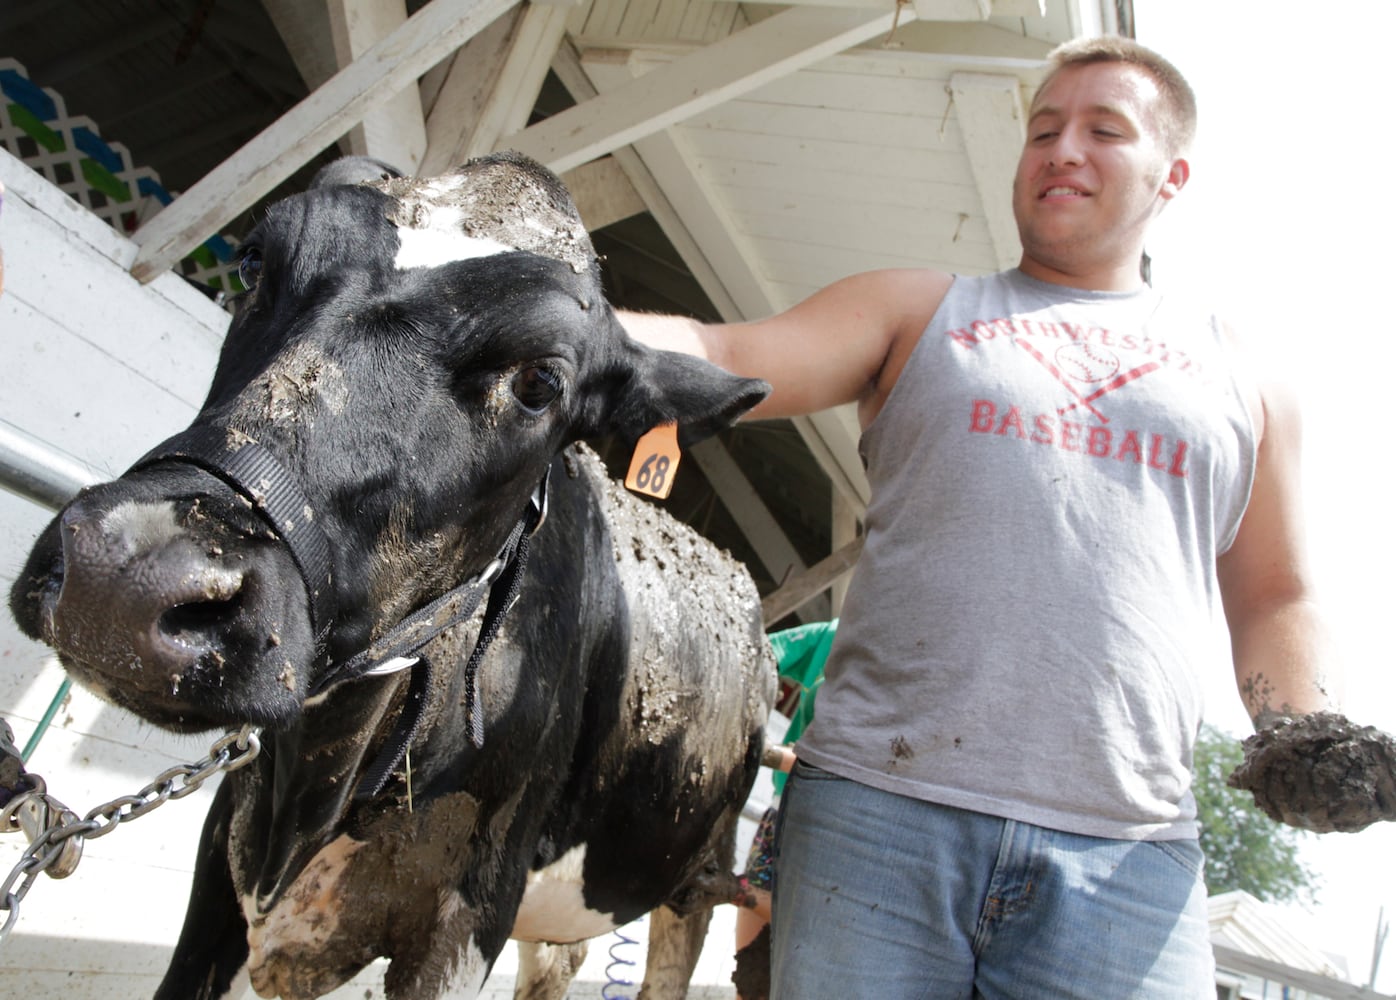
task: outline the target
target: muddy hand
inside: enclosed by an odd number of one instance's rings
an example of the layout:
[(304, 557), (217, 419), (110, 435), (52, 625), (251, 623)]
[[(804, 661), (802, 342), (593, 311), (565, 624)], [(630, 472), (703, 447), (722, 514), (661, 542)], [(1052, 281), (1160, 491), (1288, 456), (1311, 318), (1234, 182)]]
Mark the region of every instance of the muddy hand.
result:
[(1319, 832), (1356, 832), (1379, 820), (1396, 820), (1396, 739), (1373, 727), (1359, 727), (1337, 713), (1316, 713), (1276, 722), (1244, 740), (1244, 760), (1229, 777), (1228, 785), (1252, 792), (1257, 806), (1273, 819), (1301, 829)]

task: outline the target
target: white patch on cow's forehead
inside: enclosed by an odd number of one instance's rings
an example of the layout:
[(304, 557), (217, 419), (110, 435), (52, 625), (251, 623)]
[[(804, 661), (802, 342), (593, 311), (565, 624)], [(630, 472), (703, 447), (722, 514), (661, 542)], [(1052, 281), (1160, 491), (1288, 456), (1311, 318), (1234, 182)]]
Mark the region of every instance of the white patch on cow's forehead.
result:
[(486, 257), (514, 251), (518, 248), (487, 238), (467, 235), (464, 214), (458, 207), (438, 204), (424, 206), (416, 221), (426, 223), (422, 228), (398, 226), (399, 248), (394, 264), (398, 270), (438, 266), (449, 262)]
[(585, 905), (582, 889), (586, 845), (578, 845), (541, 871), (530, 873), (511, 936), (519, 940), (543, 942), (565, 943), (591, 938), (608, 932), (619, 926), (613, 915), (592, 910)]
[(509, 163), (478, 163), (437, 178), (398, 178), (372, 185), (396, 200), (387, 218), (397, 229), (400, 247), (394, 263), (398, 269), (422, 268), (520, 250), (566, 262), (578, 274), (588, 270), (596, 256), (584, 226), (559, 191), (553, 190), (542, 177)]

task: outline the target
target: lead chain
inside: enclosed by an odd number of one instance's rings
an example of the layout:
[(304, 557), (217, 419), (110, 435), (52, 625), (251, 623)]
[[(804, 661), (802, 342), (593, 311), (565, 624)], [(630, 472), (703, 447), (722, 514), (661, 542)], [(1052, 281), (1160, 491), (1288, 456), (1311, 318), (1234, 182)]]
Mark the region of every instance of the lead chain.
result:
[(43, 779), (33, 773), (24, 775), (31, 787), (11, 799), (0, 811), (0, 833), (22, 830), (31, 842), (0, 887), (0, 914), (5, 917), (0, 929), (1, 946), (18, 920), (19, 905), (40, 873), (46, 872), (53, 878), (67, 877), (77, 866), (85, 839), (103, 837), (121, 823), (145, 815), (169, 800), (188, 796), (215, 774), (233, 772), (249, 764), (260, 752), (260, 728), (246, 724), (240, 731), (226, 734), (213, 744), (205, 758), (193, 764), (179, 764), (166, 770), (134, 795), (122, 796), (91, 809), (82, 819), (47, 793)]

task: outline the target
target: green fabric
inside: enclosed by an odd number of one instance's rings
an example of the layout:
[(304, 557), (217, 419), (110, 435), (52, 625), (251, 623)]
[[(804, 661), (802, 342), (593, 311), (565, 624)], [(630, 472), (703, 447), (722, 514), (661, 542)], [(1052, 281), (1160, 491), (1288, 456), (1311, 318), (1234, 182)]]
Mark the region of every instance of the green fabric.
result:
[[(799, 686), (800, 693), (791, 721), (783, 737), (783, 743), (792, 744), (798, 739), (813, 718), (815, 697), (818, 689), (823, 682), (823, 670), (838, 627), (838, 618), (827, 622), (813, 623), (772, 633), (768, 637), (778, 664), (779, 674), (782, 679)], [(776, 772), (774, 777), (776, 795), (781, 794), (787, 775), (783, 772)]]

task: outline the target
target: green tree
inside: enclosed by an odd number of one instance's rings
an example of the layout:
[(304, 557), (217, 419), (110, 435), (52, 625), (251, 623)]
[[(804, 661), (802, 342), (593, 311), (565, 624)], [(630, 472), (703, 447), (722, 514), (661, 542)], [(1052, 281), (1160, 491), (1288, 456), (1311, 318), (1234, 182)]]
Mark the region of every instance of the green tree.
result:
[(1193, 791), (1197, 801), (1201, 845), (1205, 855), (1206, 884), (1212, 895), (1241, 889), (1263, 901), (1313, 903), (1318, 886), (1318, 876), (1300, 860), (1302, 840), (1307, 834), (1273, 821), (1255, 806), (1251, 793), (1227, 786), (1227, 777), (1244, 758), (1240, 742), (1217, 728), (1204, 724), (1195, 750)]

